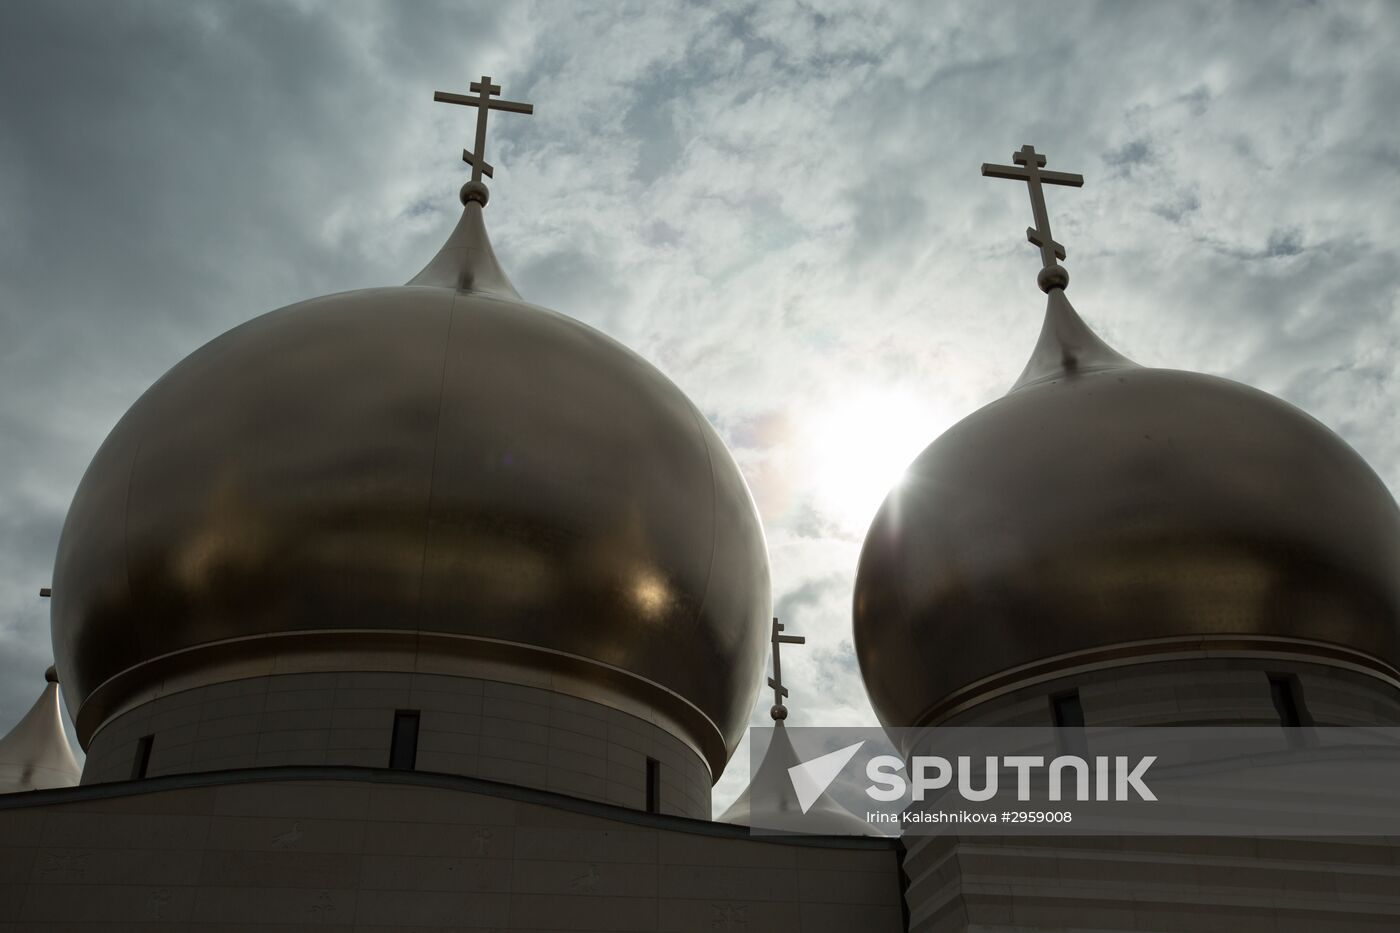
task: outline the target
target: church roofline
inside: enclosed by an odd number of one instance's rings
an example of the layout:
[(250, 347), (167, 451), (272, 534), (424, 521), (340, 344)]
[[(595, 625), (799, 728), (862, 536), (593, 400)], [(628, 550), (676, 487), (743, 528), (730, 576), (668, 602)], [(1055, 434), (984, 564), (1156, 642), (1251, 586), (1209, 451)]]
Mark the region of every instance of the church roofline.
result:
[(51, 790), (39, 790), (0, 796), (0, 811), (135, 796), (173, 790), (260, 783), (341, 781), (401, 785), (453, 790), (546, 807), (643, 827), (725, 838), (740, 838), (759, 843), (842, 849), (897, 850), (902, 846), (896, 837), (794, 835), (768, 836), (752, 834), (747, 827), (669, 814), (660, 814), (574, 797), (559, 793), (479, 778), (417, 771), (346, 766), (284, 766), (175, 774), (132, 781), (98, 783)]

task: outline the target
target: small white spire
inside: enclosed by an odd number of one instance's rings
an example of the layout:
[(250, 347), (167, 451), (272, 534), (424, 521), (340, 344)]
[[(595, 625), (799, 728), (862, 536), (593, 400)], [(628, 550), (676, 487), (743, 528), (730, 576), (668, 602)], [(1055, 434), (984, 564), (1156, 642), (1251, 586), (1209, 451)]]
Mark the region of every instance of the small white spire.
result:
[(47, 684), (39, 699), (29, 711), (0, 742), (0, 794), (73, 786), (78, 783), (81, 772), (64, 732), (58, 694), (58, 680), (56, 669), (51, 666), (46, 673)]
[[(716, 821), (724, 823), (758, 827), (763, 830), (808, 834), (839, 835), (878, 835), (877, 831), (825, 793), (805, 809), (799, 800), (790, 777), (791, 770), (803, 764), (792, 744), (787, 731), (779, 721), (773, 729), (771, 741), (750, 783)], [(759, 795), (757, 821), (754, 812), (755, 786)]]

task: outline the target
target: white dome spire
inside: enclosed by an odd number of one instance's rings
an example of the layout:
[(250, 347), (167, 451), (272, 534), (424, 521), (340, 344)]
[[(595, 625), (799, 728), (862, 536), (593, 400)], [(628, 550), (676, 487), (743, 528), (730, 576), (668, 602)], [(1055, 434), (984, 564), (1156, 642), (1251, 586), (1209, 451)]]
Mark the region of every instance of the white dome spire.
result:
[(29, 711), (0, 742), (0, 794), (72, 786), (78, 783), (80, 771), (64, 732), (59, 705), (56, 668), (50, 667), (46, 673), (47, 684), (40, 697)]

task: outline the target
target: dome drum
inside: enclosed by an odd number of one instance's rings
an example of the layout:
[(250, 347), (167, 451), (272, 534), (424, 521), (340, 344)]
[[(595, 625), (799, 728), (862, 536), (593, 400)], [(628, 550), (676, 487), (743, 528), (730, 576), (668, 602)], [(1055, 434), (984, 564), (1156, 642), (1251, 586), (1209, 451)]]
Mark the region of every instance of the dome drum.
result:
[(201, 645), (146, 661), (109, 679), (88, 696), (74, 726), (87, 748), (107, 725), (134, 710), (161, 699), (217, 685), (262, 678), (331, 673), (401, 673), (458, 678), (542, 690), (609, 708), (654, 725), (685, 743), (710, 770), (716, 780), (729, 754), (713, 721), (689, 700), (667, 687), (592, 660), (528, 645), (461, 635), (360, 629), (275, 633)]

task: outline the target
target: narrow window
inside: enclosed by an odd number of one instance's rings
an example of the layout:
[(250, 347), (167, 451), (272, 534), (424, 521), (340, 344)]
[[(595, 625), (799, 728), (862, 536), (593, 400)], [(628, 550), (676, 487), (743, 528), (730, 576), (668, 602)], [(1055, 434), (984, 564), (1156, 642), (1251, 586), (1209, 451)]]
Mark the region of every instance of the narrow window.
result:
[(154, 737), (152, 733), (139, 738), (136, 746), (131, 775), (131, 780), (140, 780), (146, 778), (152, 750)]
[(418, 710), (400, 710), (395, 713), (391, 744), (389, 767), (393, 769), (413, 770), (415, 766), (420, 714)]
[(660, 782), (660, 763), (655, 759), (648, 757), (646, 761), (646, 811), (650, 813), (660, 813), (660, 806), (661, 789)]
[(1053, 695), (1050, 699), (1053, 722), (1057, 732), (1057, 741), (1062, 753), (1088, 758), (1087, 740), (1084, 732), (1085, 718), (1078, 690), (1072, 690), (1059, 694)]
[(1057, 728), (1083, 728), (1085, 724), (1083, 709), (1078, 691), (1074, 690), (1051, 698), (1054, 721)]
[(1301, 684), (1296, 674), (1269, 673), (1268, 677), (1273, 704), (1279, 716), (1281, 725), (1286, 728), (1297, 728), (1312, 725), (1311, 718), (1308, 714), (1302, 693)]

